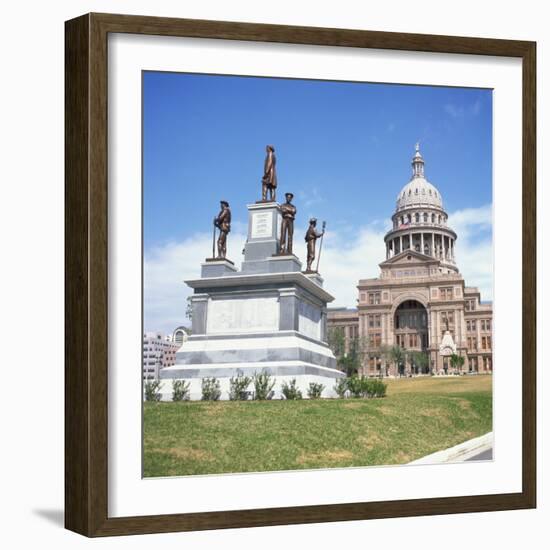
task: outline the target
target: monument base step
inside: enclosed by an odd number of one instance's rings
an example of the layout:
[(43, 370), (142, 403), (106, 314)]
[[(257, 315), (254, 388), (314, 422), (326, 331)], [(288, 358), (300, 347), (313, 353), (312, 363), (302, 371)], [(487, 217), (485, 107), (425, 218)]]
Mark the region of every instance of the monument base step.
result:
[[(322, 394), (322, 398), (332, 398), (337, 397), (334, 387), (338, 379), (346, 375), (338, 370), (298, 361), (282, 362), (267, 362), (249, 363), (242, 365), (233, 363), (217, 364), (176, 365), (162, 369), (160, 373), (161, 386), (159, 390), (163, 401), (172, 401), (172, 380), (184, 380), (190, 384), (190, 400), (200, 400), (202, 396), (201, 385), (203, 378), (218, 378), (222, 394), (220, 400), (229, 400), (230, 378), (241, 374), (252, 378), (254, 374), (266, 373), (270, 375), (275, 382), (273, 389), (273, 399), (279, 399), (284, 398), (281, 391), (283, 382), (289, 383), (295, 378), (297, 387), (302, 392), (303, 398), (307, 398), (307, 393), (310, 383), (321, 383), (324, 387)], [(252, 382), (248, 389), (251, 394), (255, 389)]]

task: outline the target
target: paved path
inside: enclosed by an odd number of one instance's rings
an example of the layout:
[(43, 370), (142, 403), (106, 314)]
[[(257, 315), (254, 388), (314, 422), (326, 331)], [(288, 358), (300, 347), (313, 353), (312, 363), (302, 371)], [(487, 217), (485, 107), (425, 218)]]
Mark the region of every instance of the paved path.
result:
[(482, 452), (479, 454), (467, 459), (467, 461), (475, 461), (488, 460), (492, 460), (493, 458), (493, 452), (492, 448)]

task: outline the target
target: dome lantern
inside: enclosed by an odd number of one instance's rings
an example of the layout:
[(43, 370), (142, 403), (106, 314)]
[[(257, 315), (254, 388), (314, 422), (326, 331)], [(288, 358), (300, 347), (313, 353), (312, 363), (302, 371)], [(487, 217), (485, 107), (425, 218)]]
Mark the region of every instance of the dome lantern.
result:
[(419, 150), (419, 143), (417, 142), (415, 146), (415, 153), (412, 160), (412, 165), (413, 171), (411, 179), (402, 189), (397, 197), (396, 212), (406, 209), (415, 207), (432, 208), (439, 210), (443, 210), (443, 205), (442, 198), (437, 188), (426, 179), (424, 173), (425, 162)]
[(419, 142), (417, 142), (415, 146), (415, 154), (412, 160), (413, 174), (413, 178), (424, 178), (424, 161), (422, 156), (419, 150)]

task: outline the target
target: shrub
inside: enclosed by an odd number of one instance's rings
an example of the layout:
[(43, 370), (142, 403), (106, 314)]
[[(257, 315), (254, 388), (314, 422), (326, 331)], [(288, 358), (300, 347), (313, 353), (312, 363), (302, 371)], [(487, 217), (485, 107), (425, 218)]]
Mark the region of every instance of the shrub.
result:
[(342, 399), (346, 397), (346, 394), (348, 390), (347, 381), (347, 379), (342, 377), (337, 380), (336, 383), (333, 388), (336, 393), (338, 397)]
[(161, 384), (159, 380), (148, 380), (145, 384), (144, 388), (145, 390), (145, 401), (152, 401), (157, 402), (161, 400), (161, 395), (158, 391)]
[(296, 379), (294, 378), (288, 384), (286, 381), (282, 383), (281, 390), (286, 399), (291, 400), (297, 400), (302, 399), (302, 394), (300, 390), (296, 386)]
[(359, 378), (358, 376), (353, 376), (346, 379), (347, 381), (347, 388), (352, 398), (359, 398), (364, 396), (365, 392), (365, 383), (363, 377)]
[(264, 400), (271, 399), (273, 395), (273, 388), (275, 384), (275, 380), (266, 372), (264, 371), (259, 374), (255, 373), (253, 378), (254, 388), (254, 394), (253, 398), (256, 400)]
[(189, 400), (190, 396), (190, 383), (183, 380), (178, 380), (174, 379), (172, 382), (172, 401), (180, 401)]
[(214, 377), (211, 378), (207, 377), (202, 379), (201, 385), (202, 393), (202, 400), (207, 401), (218, 401), (221, 395), (220, 381)]
[(366, 386), (367, 393), (367, 397), (372, 398), (378, 398), (385, 397), (386, 395), (387, 384), (386, 384), (379, 379), (368, 379)]
[(246, 376), (241, 372), (238, 372), (236, 377), (231, 377), (229, 382), (230, 384), (229, 399), (233, 401), (238, 400), (247, 400), (250, 392), (247, 389), (252, 381), (252, 377)]
[(319, 383), (310, 382), (307, 392), (308, 397), (311, 399), (318, 399), (320, 398), (325, 387), (323, 384)]
[(347, 388), (351, 396), (355, 398), (365, 397), (366, 398), (372, 398), (385, 397), (386, 393), (387, 385), (378, 378), (368, 378), (364, 376), (358, 377), (357, 375), (346, 379)]

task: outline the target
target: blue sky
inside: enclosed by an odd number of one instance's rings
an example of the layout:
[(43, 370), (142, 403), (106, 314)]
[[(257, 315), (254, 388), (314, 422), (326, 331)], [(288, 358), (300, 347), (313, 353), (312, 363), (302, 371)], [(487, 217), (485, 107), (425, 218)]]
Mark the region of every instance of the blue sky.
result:
[[(222, 197), (231, 203), (234, 228), (228, 253), (238, 264), (247, 215), (246, 205), (260, 198), (261, 180), (266, 143), (276, 146), (279, 192), (293, 191), (297, 208), (296, 232), (299, 238), (311, 215), (327, 222), (327, 248), (349, 246), (359, 235), (369, 231), (375, 248), (372, 262), (364, 256), (364, 265), (355, 267), (367, 276), (376, 276), (377, 264), (385, 258), (382, 237), (393, 211), (397, 193), (409, 181), (415, 141), (419, 141), (426, 164), (426, 176), (442, 193), (444, 205), (464, 237), (459, 234), (457, 249), (465, 263), (480, 257), (471, 246), (492, 246), (490, 211), (492, 200), (492, 94), (490, 90), (436, 87), (145, 72), (143, 76), (144, 253), (145, 257), (145, 323), (148, 330), (165, 329), (176, 320), (181, 303), (179, 297), (173, 311), (169, 311), (175, 296), (154, 299), (164, 293), (156, 286), (168, 283), (167, 277), (176, 277), (183, 300), (188, 291), (180, 288), (185, 277), (198, 275), (200, 259), (192, 265), (163, 266), (161, 278), (155, 275), (168, 252), (194, 256), (185, 247), (186, 242), (194, 247), (211, 232), (211, 218), (216, 214)], [(468, 285), (484, 287), (486, 299), (491, 299), (487, 276), (493, 265), (483, 266), (483, 274), (474, 275), (482, 266), (460, 265), (462, 273), (481, 280), (467, 281)], [(341, 292), (336, 305), (351, 305), (351, 294)], [(211, 254), (207, 236), (203, 251), (194, 251), (204, 258)], [(334, 288), (345, 283), (334, 278)], [(331, 281), (325, 277), (327, 290)]]

